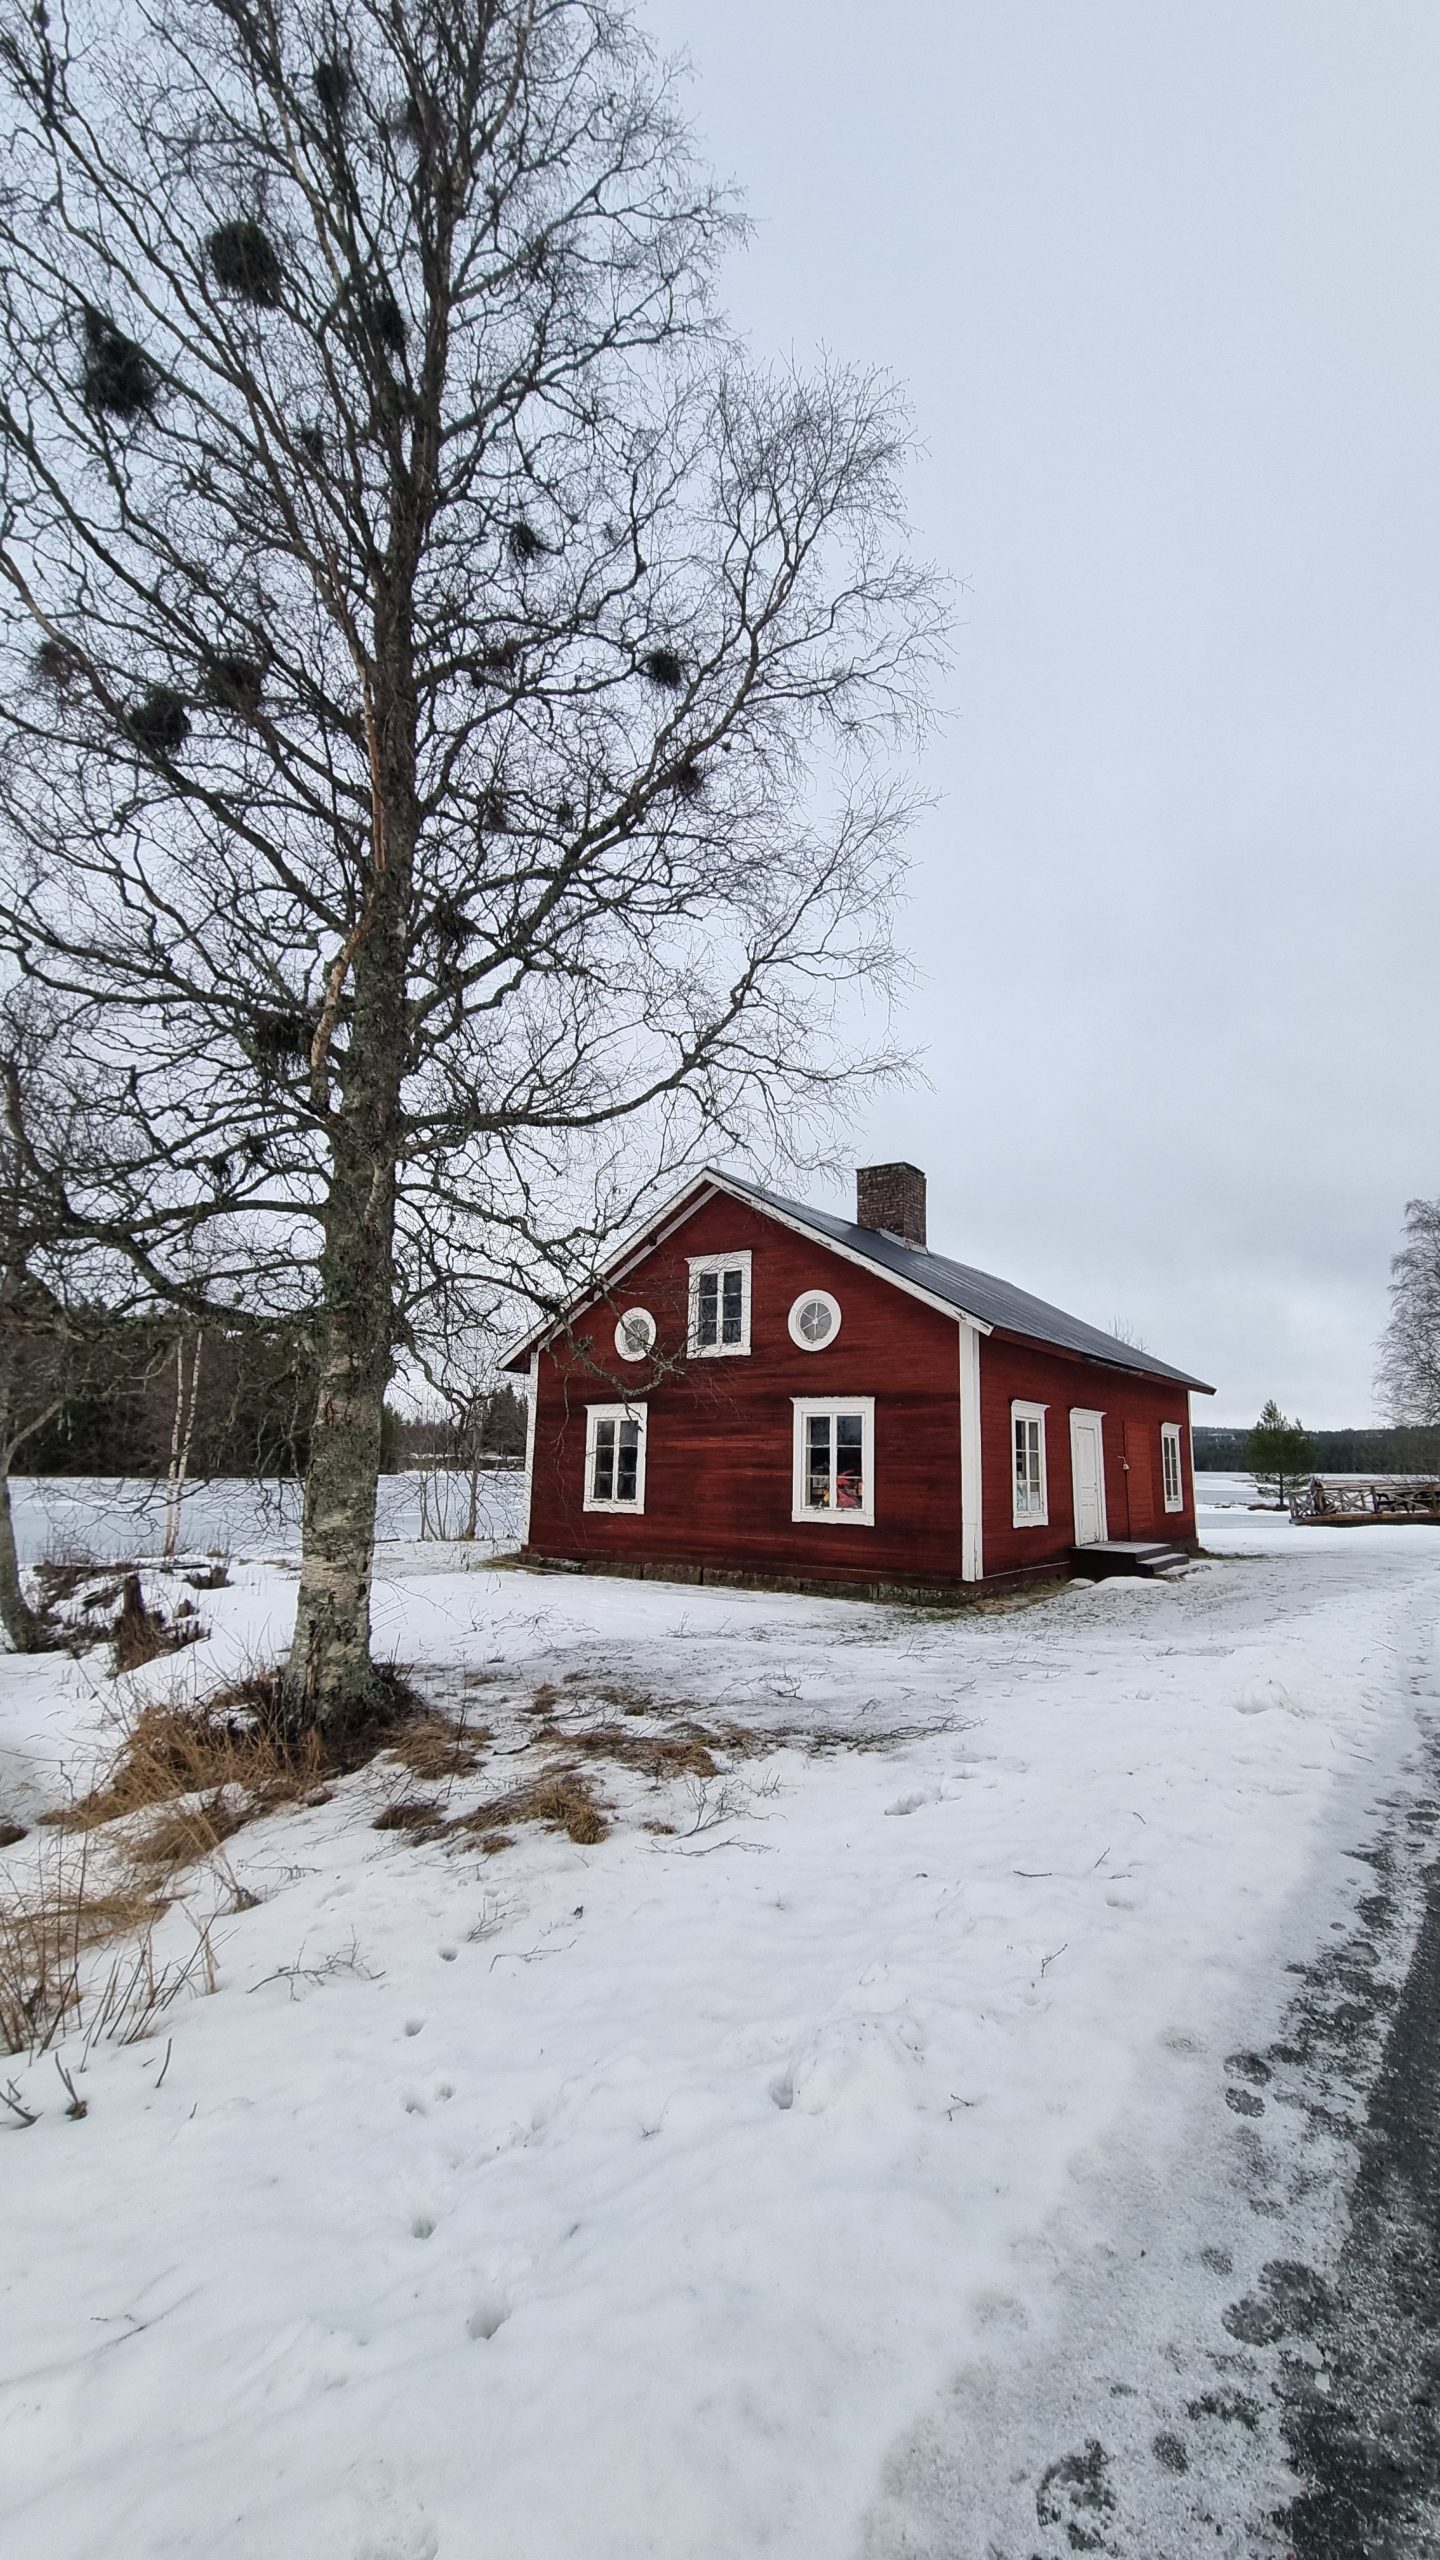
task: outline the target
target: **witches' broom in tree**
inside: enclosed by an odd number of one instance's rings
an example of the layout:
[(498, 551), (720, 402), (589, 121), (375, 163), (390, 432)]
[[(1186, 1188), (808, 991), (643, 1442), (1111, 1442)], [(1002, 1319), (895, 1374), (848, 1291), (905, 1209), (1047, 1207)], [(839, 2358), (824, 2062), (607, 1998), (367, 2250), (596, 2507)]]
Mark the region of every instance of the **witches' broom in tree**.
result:
[(396, 1364), (518, 1287), (548, 1305), (591, 1265), (596, 1240), (703, 1143), (810, 1120), (856, 1062), (854, 982), (885, 969), (884, 905), (908, 804), (884, 753), (917, 719), (938, 629), (933, 586), (896, 553), (896, 485), (904, 437), (887, 387), (862, 374), (758, 373), (726, 334), (709, 297), (735, 214), (693, 168), (668, 83), (623, 15), (585, 0), (362, 0), (347, 9), (228, 0), (58, 11), (2, 0), (0, 58), (14, 135), (0, 208), (1, 797), (16, 852), (0, 885), (0, 935), (17, 970), (67, 992), (89, 1075), (125, 1129), (125, 1183), (74, 1185), (76, 1232), (198, 1325), (241, 1310), (308, 1320), (317, 1370), (295, 1635), (283, 1689), (290, 1722), (331, 1726), (374, 1709), (369, 1592), (384, 1392)]

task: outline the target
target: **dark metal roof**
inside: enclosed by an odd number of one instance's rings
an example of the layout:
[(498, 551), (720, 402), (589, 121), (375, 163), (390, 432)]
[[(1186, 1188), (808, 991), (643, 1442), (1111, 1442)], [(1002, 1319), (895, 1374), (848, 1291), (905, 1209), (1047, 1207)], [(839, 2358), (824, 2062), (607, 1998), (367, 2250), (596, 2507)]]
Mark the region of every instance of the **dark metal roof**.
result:
[(1163, 1378), (1210, 1394), (1215, 1390), (1202, 1381), (996, 1277), (909, 1244), (880, 1230), (870, 1229), (779, 1196), (726, 1172), (719, 1177), (727, 1186), (874, 1264), (985, 1324), (1100, 1361), (1113, 1368)]

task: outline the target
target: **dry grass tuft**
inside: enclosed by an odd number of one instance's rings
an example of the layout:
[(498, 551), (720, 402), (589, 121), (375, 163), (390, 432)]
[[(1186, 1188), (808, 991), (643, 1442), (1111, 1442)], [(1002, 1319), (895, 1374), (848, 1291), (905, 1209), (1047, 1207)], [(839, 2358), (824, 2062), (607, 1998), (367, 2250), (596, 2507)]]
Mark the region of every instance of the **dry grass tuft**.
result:
[(434, 1783), (472, 1774), (492, 1738), (490, 1730), (484, 1726), (467, 1727), (436, 1713), (421, 1713), (400, 1724), (392, 1733), (387, 1747), (419, 1780)]
[(373, 1820), (371, 1827), (378, 1831), (401, 1831), (435, 1837), (444, 1831), (446, 1824), (433, 1799), (407, 1797), (388, 1805)]
[(606, 1812), (589, 1779), (578, 1769), (557, 1769), (527, 1782), (457, 1820), (450, 1828), (483, 1836), (524, 1822), (563, 1832), (578, 1845), (594, 1845), (608, 1837), (610, 1826)]
[(101, 1783), (61, 1817), (67, 1827), (90, 1829), (179, 1798), (196, 1798), (218, 1806), (235, 1789), (244, 1801), (245, 1811), (226, 1810), (224, 1837), (239, 1827), (247, 1812), (259, 1812), (311, 1791), (326, 1772), (326, 1756), (316, 1736), (292, 1741), (250, 1703), (249, 1684), (204, 1702), (147, 1704), (138, 1711)]
[[(154, 1926), (169, 1905), (151, 1885), (103, 1889), (93, 1880), (86, 1842), (72, 1855), (54, 1852), (44, 1860), (27, 1893), (0, 1899), (0, 2047), (9, 2053), (42, 2053), (60, 2034), (88, 2017), (87, 2034), (130, 2040), (145, 2032), (147, 2020), (191, 1979), (194, 1959), (179, 1969), (155, 1966), (152, 1944)], [(139, 1933), (140, 1947), (128, 1956), (118, 1955), (106, 1976), (93, 1975), (87, 1961), (107, 1941)], [(206, 1941), (205, 1971), (211, 1962)]]
[(28, 1836), (26, 1826), (12, 1821), (0, 1821), (0, 1849), (15, 1845)]
[(223, 1788), (198, 1799), (178, 1801), (166, 1807), (131, 1846), (131, 1855), (140, 1865), (176, 1868), (212, 1855), (249, 1817), (252, 1807)]
[(584, 1759), (607, 1758), (656, 1782), (687, 1776), (713, 1777), (719, 1773), (713, 1750), (721, 1737), (692, 1725), (675, 1734), (636, 1733), (616, 1725), (601, 1725), (565, 1735), (563, 1749)]

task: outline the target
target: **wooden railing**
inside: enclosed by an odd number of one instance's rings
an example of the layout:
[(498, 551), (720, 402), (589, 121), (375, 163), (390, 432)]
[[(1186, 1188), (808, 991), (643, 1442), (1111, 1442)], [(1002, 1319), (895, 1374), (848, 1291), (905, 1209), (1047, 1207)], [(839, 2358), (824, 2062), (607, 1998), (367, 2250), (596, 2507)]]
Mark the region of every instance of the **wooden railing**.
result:
[(1401, 1481), (1395, 1480), (1335, 1483), (1316, 1477), (1291, 1499), (1290, 1511), (1293, 1521), (1338, 1524), (1370, 1519), (1383, 1521), (1413, 1519), (1440, 1521), (1440, 1482), (1428, 1480)]

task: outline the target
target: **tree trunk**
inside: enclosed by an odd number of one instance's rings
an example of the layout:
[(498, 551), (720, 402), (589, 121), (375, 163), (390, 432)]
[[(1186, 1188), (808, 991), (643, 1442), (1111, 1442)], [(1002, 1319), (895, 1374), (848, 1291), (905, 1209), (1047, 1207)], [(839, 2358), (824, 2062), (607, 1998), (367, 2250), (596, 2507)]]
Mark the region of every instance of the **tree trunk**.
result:
[(9, 1477), (9, 1451), (0, 1452), (0, 1623), (13, 1652), (30, 1653), (41, 1649), (40, 1621), (23, 1594), (15, 1540)]
[(331, 1190), (322, 1265), (325, 1298), (320, 1372), (304, 1494), (301, 1567), (294, 1638), (282, 1685), (287, 1721), (293, 1729), (338, 1731), (366, 1720), (379, 1704), (380, 1684), (371, 1656), (370, 1591), (385, 1393), (391, 1376), (394, 1326), (393, 1281), (394, 1167), (359, 1147), (354, 1127), (342, 1129)]
[[(410, 625), (414, 554), (392, 559), (385, 597), (377, 609), (371, 747), (374, 788), (374, 838), (365, 910), (350, 940), (348, 973), (336, 972), (312, 1054), (312, 1081), (318, 1099), (333, 1083), (339, 1094), (331, 1122), (331, 1174), (321, 1258), (320, 1372), (306, 1478), (295, 1635), (281, 1686), (285, 1716), (291, 1730), (339, 1734), (371, 1719), (383, 1702), (384, 1684), (371, 1659), (370, 1591), (386, 1390), (392, 1374), (397, 1323), (395, 1258), (396, 1168), (401, 1150), (401, 1095), (408, 1054), (407, 981), (410, 909), (418, 817), (415, 782), (417, 722)], [(337, 1030), (342, 986), (351, 996), (344, 1041), (332, 1060), (327, 1044)]]

